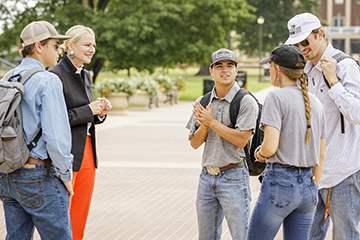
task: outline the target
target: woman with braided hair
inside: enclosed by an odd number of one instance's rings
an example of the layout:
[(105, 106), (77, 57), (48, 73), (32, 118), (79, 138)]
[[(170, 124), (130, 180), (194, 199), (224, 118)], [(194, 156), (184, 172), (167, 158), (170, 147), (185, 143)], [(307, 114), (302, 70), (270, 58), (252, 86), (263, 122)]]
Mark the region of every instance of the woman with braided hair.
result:
[(302, 53), (297, 47), (289, 45), (282, 45), (275, 48), (271, 53), (269, 58), (262, 60), (260, 64), (270, 63), (270, 74), (271, 84), (281, 89), (270, 92), (265, 99), (262, 111), (261, 126), (264, 130), (264, 143), (256, 149), (255, 156), (258, 161), (266, 161), (267, 165), (263, 175), (260, 193), (253, 211), (247, 239), (252, 240), (260, 240), (274, 239), (282, 223), (283, 225), (283, 238), (291, 240), (308, 240), (310, 230), (318, 199), (316, 183), (319, 183), (321, 175), (325, 152), (325, 117), (322, 105), (316, 97), (308, 93), (307, 82), (307, 76), (303, 69), (306, 62)]

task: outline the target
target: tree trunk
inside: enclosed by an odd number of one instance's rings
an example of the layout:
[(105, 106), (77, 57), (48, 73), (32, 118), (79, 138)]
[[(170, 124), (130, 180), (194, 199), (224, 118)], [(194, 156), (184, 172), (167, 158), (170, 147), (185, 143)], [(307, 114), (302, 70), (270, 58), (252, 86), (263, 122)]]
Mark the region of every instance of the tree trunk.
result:
[(105, 62), (101, 59), (97, 58), (95, 60), (94, 58), (90, 66), (89, 65), (89, 69), (93, 71), (93, 84), (95, 84), (96, 78), (100, 71), (104, 63)]
[(206, 65), (207, 66), (202, 65), (201, 64), (200, 69), (199, 72), (195, 75), (198, 76), (205, 76), (210, 75), (209, 69), (210, 65), (210, 64)]

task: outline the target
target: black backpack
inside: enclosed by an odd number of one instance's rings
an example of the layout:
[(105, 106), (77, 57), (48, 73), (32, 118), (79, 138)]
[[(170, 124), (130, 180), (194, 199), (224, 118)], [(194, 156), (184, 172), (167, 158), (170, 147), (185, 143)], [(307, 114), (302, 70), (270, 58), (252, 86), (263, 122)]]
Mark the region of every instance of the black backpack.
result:
[[(249, 171), (250, 176), (257, 176), (261, 174), (264, 170), (266, 166), (266, 163), (262, 163), (255, 160), (254, 152), (257, 147), (262, 144), (264, 135), (264, 131), (260, 129), (260, 124), (262, 108), (262, 105), (251, 92), (245, 89), (241, 88), (236, 94), (230, 104), (230, 112), (229, 110), (231, 124), (227, 127), (235, 128), (237, 116), (238, 116), (241, 101), (244, 96), (249, 94), (256, 100), (259, 109), (257, 118), (256, 125), (251, 143), (250, 150), (248, 144), (244, 148), (246, 156), (246, 160)], [(201, 105), (206, 108), (210, 101), (211, 91), (206, 94), (203, 97), (200, 101)], [(193, 133), (199, 128), (199, 124), (197, 122), (195, 125), (195, 129)]]
[[(337, 62), (338, 63), (343, 60), (347, 58), (353, 59), (358, 65), (359, 67), (359, 72), (360, 70), (360, 66), (359, 62), (350, 56), (342, 52), (340, 52), (331, 57), (334, 58)], [(343, 114), (340, 111), (341, 128), (342, 134), (344, 134), (345, 133), (344, 118)], [(324, 74), (323, 73), (323, 78), (326, 84), (329, 89), (331, 88), (329, 83), (327, 79), (326, 79)], [(341, 80), (340, 78), (339, 81)]]

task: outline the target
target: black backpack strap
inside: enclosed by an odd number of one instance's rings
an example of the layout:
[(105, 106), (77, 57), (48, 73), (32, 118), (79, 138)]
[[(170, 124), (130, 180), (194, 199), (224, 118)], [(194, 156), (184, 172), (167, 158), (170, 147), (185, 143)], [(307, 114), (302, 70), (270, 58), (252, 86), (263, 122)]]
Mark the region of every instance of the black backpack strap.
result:
[(52, 161), (49, 154), (48, 153), (47, 165), (47, 169), (46, 176), (45, 180), (48, 181), (50, 178), (51, 164)]
[(200, 101), (199, 103), (205, 108), (206, 108), (210, 101), (211, 94), (211, 90), (210, 92), (206, 93)]
[(241, 101), (245, 95), (250, 94), (250, 92), (242, 88), (235, 94), (235, 95), (230, 104), (230, 119), (231, 123), (229, 127), (231, 128), (235, 128), (236, 124), (236, 120), (238, 115)]
[[(256, 101), (259, 106), (259, 103), (255, 96), (249, 91), (245, 89), (241, 88), (236, 94), (231, 103), (230, 108), (230, 114), (231, 126), (228, 127), (235, 128), (236, 124), (236, 120), (239, 112), (241, 100), (242, 100), (244, 96), (249, 95), (251, 95)], [(248, 143), (243, 148), (245, 153), (246, 159), (250, 160), (251, 159)], [(248, 167), (249, 170), (254, 169), (254, 167), (251, 161), (247, 161)], [(260, 127), (259, 126), (259, 120), (257, 120), (256, 128)]]
[[(236, 124), (237, 117), (239, 112), (240, 106), (241, 101), (245, 95), (250, 94), (250, 92), (242, 88), (236, 93), (236, 94), (230, 104), (230, 120), (231, 122), (229, 127), (231, 128), (235, 128)], [(243, 147), (246, 157), (246, 159), (250, 159), (247, 143), (244, 148)], [(251, 168), (252, 170), (253, 166), (248, 166), (249, 170)], [(248, 161), (247, 164), (249, 165)]]
[[(210, 101), (211, 93), (211, 91), (209, 92), (204, 95), (203, 96), (200, 100), (199, 103), (205, 108), (206, 108)], [(196, 121), (195, 126), (195, 128), (188, 140), (191, 140), (197, 130), (200, 126)]]
[(27, 146), (29, 150), (30, 151), (37, 146), (37, 143), (40, 138), (42, 134), (42, 129), (39, 130), (39, 131), (32, 141), (30, 141), (30, 142)]
[[(360, 68), (359, 62), (355, 60), (355, 59), (348, 55), (342, 52), (340, 52), (331, 57), (337, 61), (337, 63), (338, 63), (343, 60), (347, 58), (353, 59), (359, 66)], [(342, 113), (340, 112), (341, 127), (341, 131), (343, 135), (345, 132), (344, 117)], [(329, 89), (331, 88), (329, 83), (324, 74), (323, 73), (323, 78), (325, 83)], [(339, 80), (340, 82), (340, 79)]]

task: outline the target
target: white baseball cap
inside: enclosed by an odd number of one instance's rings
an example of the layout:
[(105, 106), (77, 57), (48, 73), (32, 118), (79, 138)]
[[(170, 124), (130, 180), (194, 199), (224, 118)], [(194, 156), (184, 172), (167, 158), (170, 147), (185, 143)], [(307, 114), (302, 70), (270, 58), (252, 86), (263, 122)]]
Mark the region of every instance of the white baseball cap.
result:
[(301, 14), (295, 15), (294, 17), (289, 20), (287, 26), (289, 30), (289, 37), (284, 44), (296, 44), (304, 40), (309, 36), (312, 31), (321, 27), (321, 24), (319, 19), (314, 15), (310, 13), (303, 13)]

